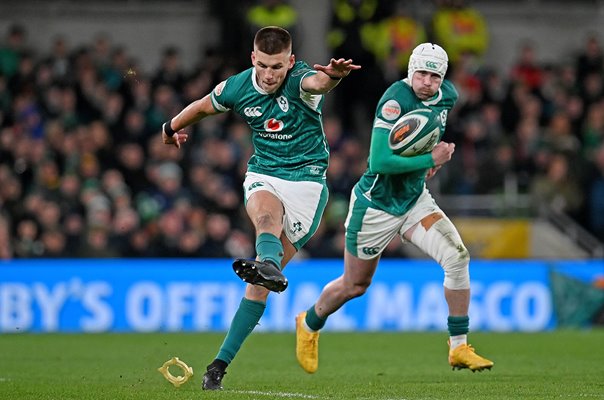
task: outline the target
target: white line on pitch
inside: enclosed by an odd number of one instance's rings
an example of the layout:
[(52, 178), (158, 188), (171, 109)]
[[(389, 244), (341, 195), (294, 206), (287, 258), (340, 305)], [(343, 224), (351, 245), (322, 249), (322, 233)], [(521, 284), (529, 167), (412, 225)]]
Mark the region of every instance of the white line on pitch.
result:
[(249, 394), (267, 396), (275, 397), (292, 398), (316, 399), (320, 399), (319, 396), (310, 395), (298, 393), (276, 392), (269, 391), (265, 392), (264, 391), (244, 390), (229, 390), (229, 392), (244, 394)]

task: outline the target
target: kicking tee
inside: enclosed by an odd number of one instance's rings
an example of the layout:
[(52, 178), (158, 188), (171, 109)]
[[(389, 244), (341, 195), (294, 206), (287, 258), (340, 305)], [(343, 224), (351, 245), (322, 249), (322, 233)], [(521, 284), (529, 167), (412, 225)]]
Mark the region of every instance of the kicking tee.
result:
[(379, 174), (372, 171), (369, 166), (354, 188), (357, 198), (364, 198), (370, 202), (370, 206), (387, 212), (393, 215), (402, 215), (411, 209), (421, 194), (425, 185), (425, 177), (428, 169), (434, 166), (432, 157), (430, 153), (409, 157), (403, 157), (392, 153), (387, 144), (389, 131), (399, 118), (411, 111), (422, 108), (429, 108), (439, 112), (441, 120), (440, 139), (444, 133), (448, 113), (456, 103), (458, 94), (453, 84), (449, 80), (444, 80), (437, 94), (431, 99), (423, 101), (416, 96), (408, 80), (404, 79), (393, 83), (384, 93), (378, 104), (373, 124), (369, 165), (372, 157), (395, 157), (392, 164), (399, 165), (399, 169), (387, 174)]
[(329, 147), (323, 131), (321, 108), (324, 102), (323, 95), (314, 95), (303, 90), (301, 84), (304, 77), (317, 72), (299, 60), (287, 74), (285, 80), (275, 93), (267, 93), (258, 85), (254, 67), (250, 68), (223, 81), (212, 91), (211, 96), (213, 107), (220, 112), (232, 110), (241, 116), (251, 128), (254, 153), (248, 162), (248, 170), (254, 172), (292, 181), (324, 181), (328, 164)]

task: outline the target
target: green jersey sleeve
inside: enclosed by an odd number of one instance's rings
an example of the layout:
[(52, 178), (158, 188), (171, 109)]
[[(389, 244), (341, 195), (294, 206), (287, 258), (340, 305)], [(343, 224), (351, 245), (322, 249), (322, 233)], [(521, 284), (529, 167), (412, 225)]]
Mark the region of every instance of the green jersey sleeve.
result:
[(237, 91), (234, 87), (237, 82), (236, 77), (239, 75), (234, 75), (223, 81), (216, 86), (212, 92), (211, 95), (212, 104), (215, 110), (219, 112), (224, 112), (228, 111), (234, 107), (237, 94)]
[(380, 174), (401, 174), (417, 170), (421, 170), (434, 167), (434, 162), (431, 153), (424, 154), (410, 157), (404, 157), (393, 153), (388, 144), (388, 137), (389, 131), (383, 128), (374, 128), (372, 133), (370, 149), (369, 163), (369, 167), (372, 172)]
[(424, 170), (435, 166), (430, 153), (411, 157), (404, 157), (396, 154), (391, 151), (388, 145), (388, 137), (390, 130), (396, 121), (403, 115), (417, 108), (415, 98), (403, 85), (392, 85), (384, 94), (380, 100), (377, 107), (372, 131), (369, 160), (369, 168), (373, 173), (382, 174), (402, 174), (418, 170)]
[(302, 61), (298, 61), (294, 65), (289, 74), (289, 78), (286, 83), (285, 91), (286, 95), (293, 98), (298, 97), (310, 108), (314, 111), (319, 111), (322, 105), (323, 95), (314, 95), (303, 90), (302, 86), (302, 82), (305, 78), (315, 74), (318, 72), (313, 69), (306, 63)]

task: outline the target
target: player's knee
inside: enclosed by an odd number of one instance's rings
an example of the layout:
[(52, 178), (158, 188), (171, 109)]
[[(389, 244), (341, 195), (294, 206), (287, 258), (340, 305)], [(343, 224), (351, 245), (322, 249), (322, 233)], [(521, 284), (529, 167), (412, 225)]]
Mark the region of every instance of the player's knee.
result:
[(468, 251), (462, 243), (456, 246), (451, 246), (443, 260), (442, 265), (445, 275), (444, 282), (444, 286), (448, 288), (454, 290), (469, 289), (470, 287), (469, 269), (470, 255)]
[(273, 217), (270, 212), (263, 212), (256, 216), (255, 221), (255, 222), (257, 229), (262, 230), (270, 230), (270, 228), (274, 225), (275, 221)]
[(351, 298), (354, 298), (359, 297), (365, 294), (369, 286), (370, 286), (370, 282), (362, 282), (356, 284), (352, 286), (352, 288), (350, 292), (351, 296)]
[(469, 276), (469, 269), (470, 255), (463, 243), (453, 224), (447, 219), (443, 218), (441, 214), (435, 213), (425, 218), (417, 228), (412, 237), (412, 241), (428, 254), (432, 256), (442, 267), (445, 275), (444, 282), (445, 287), (456, 290), (461, 289), (467, 289), (470, 287)]
[(359, 297), (365, 294), (371, 283), (371, 280), (362, 280), (364, 281), (350, 282), (345, 285), (346, 289), (346, 298), (349, 300), (354, 298)]

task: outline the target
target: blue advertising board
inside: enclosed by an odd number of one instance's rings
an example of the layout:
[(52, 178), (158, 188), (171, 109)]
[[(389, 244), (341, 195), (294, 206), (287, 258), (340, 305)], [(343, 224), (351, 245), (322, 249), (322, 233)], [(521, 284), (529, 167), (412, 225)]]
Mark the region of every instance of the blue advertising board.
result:
[[(232, 271), (230, 260), (152, 259), (126, 259), (108, 260), (72, 259), (68, 260), (19, 260), (0, 262), (0, 332), (144, 332), (167, 331), (223, 331), (227, 329), (244, 293), (245, 285)], [(598, 275), (604, 276), (604, 262), (486, 261), (478, 260), (471, 263), (472, 293), (470, 313), (472, 331), (538, 331), (554, 329), (556, 325), (549, 275), (553, 267), (586, 280)], [(325, 329), (335, 330), (388, 331), (446, 330), (447, 305), (443, 293), (443, 272), (435, 262), (424, 260), (385, 260), (381, 261), (371, 286), (365, 295), (349, 302), (329, 319)], [(302, 260), (292, 262), (285, 271), (291, 284), (286, 292), (269, 296), (268, 305), (257, 331), (289, 331), (294, 329), (294, 316), (314, 303), (324, 285), (341, 274), (342, 260)]]

